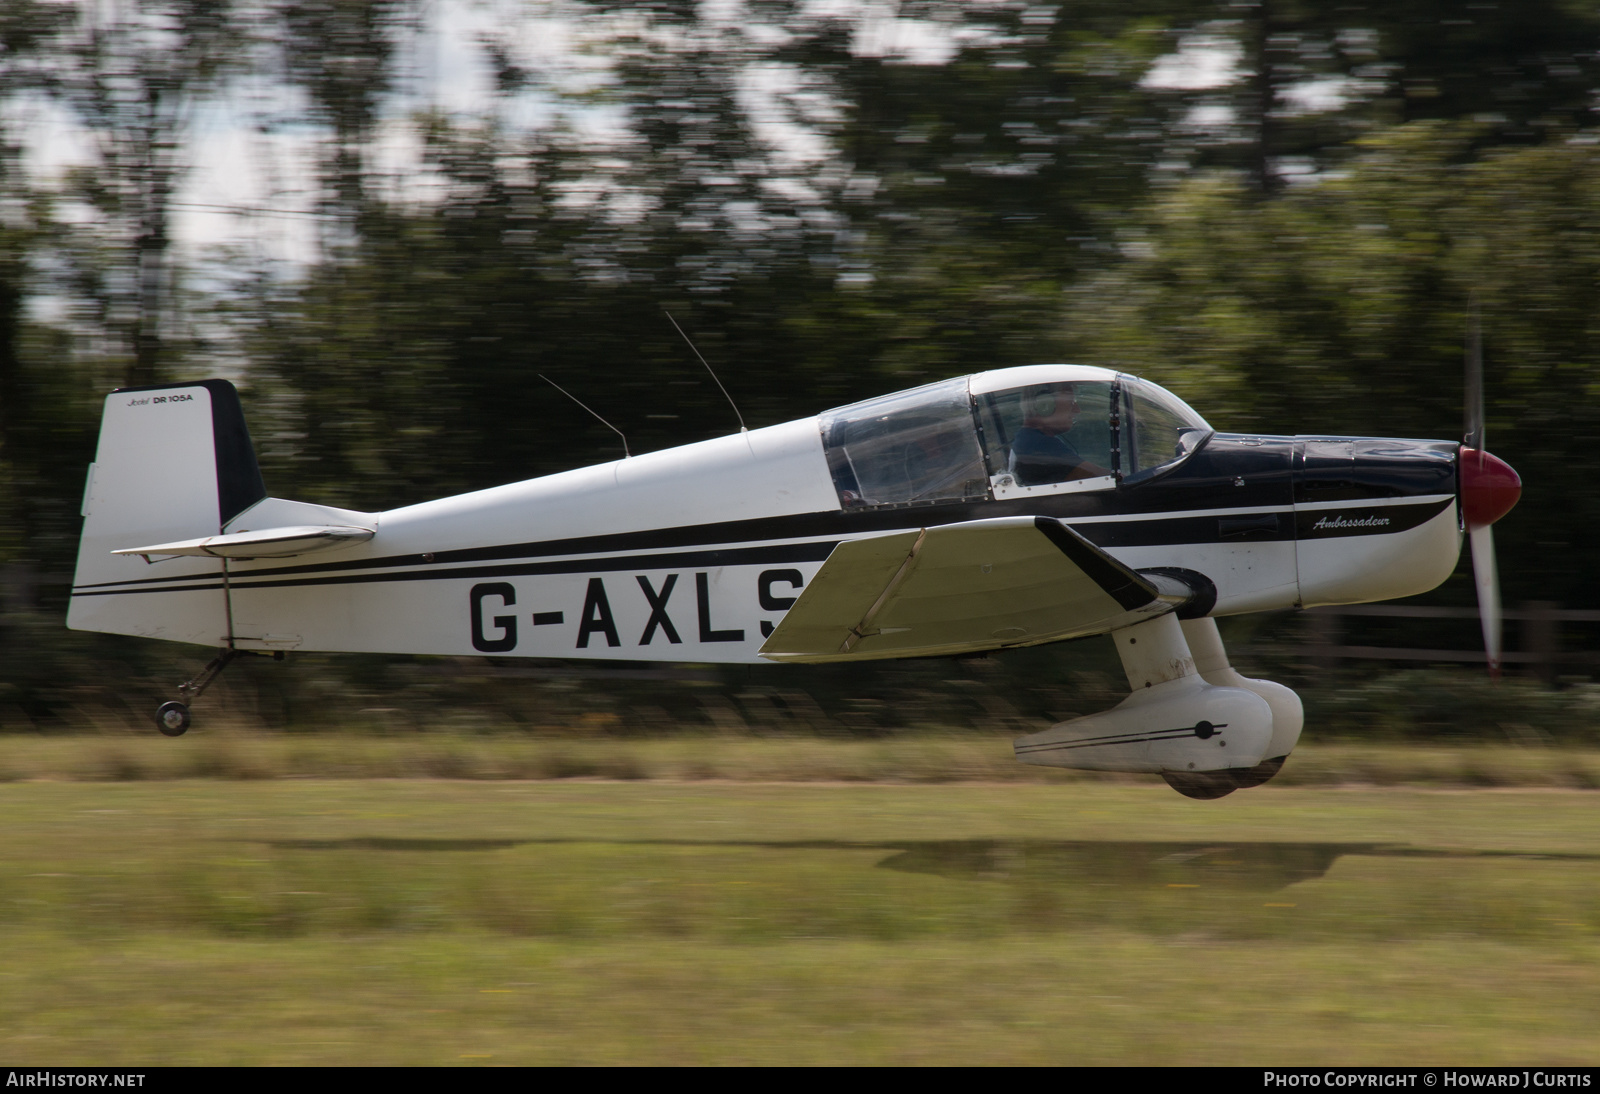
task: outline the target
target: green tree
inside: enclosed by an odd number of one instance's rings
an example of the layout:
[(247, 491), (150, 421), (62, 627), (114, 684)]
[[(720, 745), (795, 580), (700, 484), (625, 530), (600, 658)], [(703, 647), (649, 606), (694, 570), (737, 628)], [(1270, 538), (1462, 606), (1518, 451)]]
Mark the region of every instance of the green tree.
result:
[(367, 152), (384, 111), (386, 101), (402, 74), (396, 69), (401, 38), (415, 27), (420, 6), (415, 0), (273, 0), (272, 26), (276, 34), (282, 78), (306, 91), (310, 101), (309, 116), (287, 119), (292, 124), (314, 123), (326, 129), (321, 165), (325, 187), (323, 211), (342, 217), (361, 217), (370, 203), (369, 184), (374, 169)]
[[(81, 467), (71, 467), (84, 454), (84, 428), (80, 422), (87, 392), (74, 370), (64, 334), (29, 318), (31, 300), (61, 287), (48, 277), (52, 249), (60, 244), (60, 232), (45, 193), (29, 174), (19, 120), (27, 115), (30, 100), (36, 103), (56, 89), (59, 66), (53, 63), (63, 48), (72, 13), (56, 5), (21, 0), (0, 10), (0, 211), (0, 560), (34, 574), (41, 566), (59, 568), (69, 556), (75, 502), (69, 500), (81, 484)], [(17, 580), (25, 590), (33, 579), (18, 572)]]
[(1574, 442), (1600, 428), (1600, 350), (1594, 334), (1600, 299), (1600, 162), (1593, 144), (1577, 142), (1496, 151), (1472, 161), (1466, 153), (1481, 136), (1472, 126), (1417, 122), (1388, 130), (1364, 143), (1343, 176), (1260, 203), (1241, 175), (1207, 174), (1175, 189), (1153, 208), (1148, 233), (1128, 239), (1126, 261), (1072, 290), (1065, 337), (1082, 359), (1138, 372), (1170, 385), (1225, 430), (1459, 438), (1461, 434), (1463, 355), (1469, 300), (1475, 293), (1482, 305), (1491, 449), (1518, 469), (1527, 484), (1522, 504), (1498, 530), (1509, 596), (1548, 596), (1553, 581), (1571, 601), (1600, 596), (1590, 529), (1600, 514), (1591, 484), (1600, 466), (1590, 446)]
[(71, 196), (91, 208), (99, 219), (80, 248), (79, 285), (96, 312), (96, 318), (125, 342), (128, 358), (121, 382), (131, 385), (153, 384), (165, 376), (168, 335), (174, 320), (170, 304), (178, 283), (171, 255), (172, 208), (188, 164), (185, 144), (196, 107), (222, 92), (225, 75), (240, 62), (243, 37), (231, 0), (166, 0), (158, 5), (78, 7), (74, 26), (57, 53), (62, 68), (52, 87), (88, 134), (97, 162), (72, 174)]

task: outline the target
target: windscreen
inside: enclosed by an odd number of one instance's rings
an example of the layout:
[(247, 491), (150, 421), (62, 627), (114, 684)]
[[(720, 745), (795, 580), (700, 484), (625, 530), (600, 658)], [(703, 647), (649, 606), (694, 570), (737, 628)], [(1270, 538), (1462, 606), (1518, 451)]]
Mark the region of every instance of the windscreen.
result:
[(1155, 472), (1182, 460), (1213, 432), (1204, 419), (1184, 402), (1157, 385), (1126, 376), (1121, 381), (1128, 411), (1124, 424), (1123, 471), (1125, 477)]

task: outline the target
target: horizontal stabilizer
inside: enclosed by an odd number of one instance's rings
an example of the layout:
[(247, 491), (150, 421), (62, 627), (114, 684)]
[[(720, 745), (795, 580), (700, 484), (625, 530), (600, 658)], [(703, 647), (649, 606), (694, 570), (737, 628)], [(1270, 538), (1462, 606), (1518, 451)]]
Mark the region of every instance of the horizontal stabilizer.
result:
[(1095, 634), (1170, 610), (1173, 606), (1152, 584), (1056, 520), (1030, 517), (1013, 517), (963, 523), (840, 543), (759, 651), (767, 659), (812, 662), (942, 655), (1035, 644)]
[(242, 532), (112, 551), (113, 555), (138, 555), (149, 561), (151, 556), (192, 556), (242, 559), (291, 557), (370, 540), (374, 534), (374, 530), (360, 527), (302, 525)]

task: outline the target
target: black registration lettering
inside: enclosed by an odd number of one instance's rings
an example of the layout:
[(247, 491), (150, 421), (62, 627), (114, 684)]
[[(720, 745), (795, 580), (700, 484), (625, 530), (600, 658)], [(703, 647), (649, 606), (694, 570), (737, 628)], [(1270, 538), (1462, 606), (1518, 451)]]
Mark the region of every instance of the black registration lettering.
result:
[[(803, 575), (796, 569), (763, 570), (758, 579), (758, 597), (760, 605), (763, 610), (774, 612), (786, 611), (796, 603), (798, 598), (777, 596), (773, 593), (772, 585), (782, 583), (798, 589), (803, 586)], [(766, 620), (761, 620), (760, 627), (763, 637), (770, 637), (774, 630), (774, 624)]]
[(651, 613), (639, 643), (640, 646), (650, 644), (658, 627), (663, 631), (670, 643), (681, 644), (681, 639), (666, 611), (666, 607), (679, 575), (674, 573), (667, 576), (659, 593), (654, 590), (645, 576), (636, 575), (636, 579), (650, 607)]
[(803, 577), (800, 571), (796, 569), (763, 570), (758, 579), (758, 594), (760, 606), (767, 611), (785, 611), (796, 603), (798, 597), (784, 597), (773, 595), (772, 585), (782, 583), (798, 589), (803, 586)]
[(516, 615), (494, 616), (491, 621), (493, 626), (500, 629), (500, 636), (493, 638), (486, 637), (483, 615), (483, 600), (491, 596), (499, 597), (503, 605), (508, 607), (515, 604), (515, 589), (511, 584), (502, 582), (474, 584), (469, 594), (472, 644), (476, 650), (487, 653), (505, 652), (515, 648), (517, 641)]
[(576, 645), (577, 649), (587, 648), (590, 635), (597, 632), (604, 634), (610, 647), (620, 646), (620, 642), (602, 579), (590, 578), (588, 584), (581, 623)]
[(696, 573), (696, 588), (699, 630), (699, 638), (701, 642), (738, 642), (744, 640), (744, 631), (740, 629), (714, 630), (710, 610), (709, 575), (704, 572)]

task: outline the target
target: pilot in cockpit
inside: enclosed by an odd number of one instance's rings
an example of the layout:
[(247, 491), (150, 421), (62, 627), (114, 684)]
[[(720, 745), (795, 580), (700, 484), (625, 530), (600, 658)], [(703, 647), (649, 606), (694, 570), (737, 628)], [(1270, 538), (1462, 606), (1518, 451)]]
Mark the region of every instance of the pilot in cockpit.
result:
[(1009, 469), (1019, 485), (1032, 486), (1109, 475), (1109, 470), (1082, 458), (1068, 437), (1080, 413), (1074, 384), (1062, 383), (1031, 388), (1024, 395), (1024, 420), (1011, 445)]

